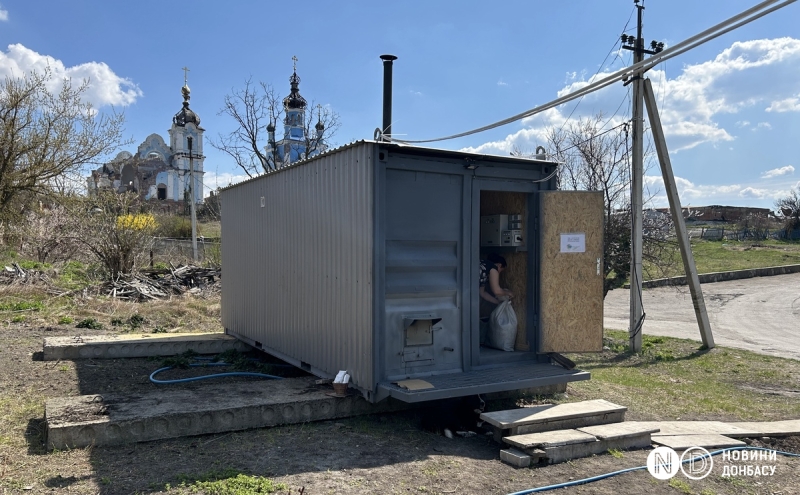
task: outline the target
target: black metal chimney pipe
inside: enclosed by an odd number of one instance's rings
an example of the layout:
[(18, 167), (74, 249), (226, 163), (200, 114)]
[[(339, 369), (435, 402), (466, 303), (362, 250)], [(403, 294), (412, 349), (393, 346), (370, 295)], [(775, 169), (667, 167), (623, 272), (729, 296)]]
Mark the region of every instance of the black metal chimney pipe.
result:
[(383, 62), (384, 71), (383, 90), (383, 119), (381, 133), (382, 141), (391, 141), (392, 103), (392, 75), (393, 61), (398, 58), (393, 55), (386, 54), (379, 57)]

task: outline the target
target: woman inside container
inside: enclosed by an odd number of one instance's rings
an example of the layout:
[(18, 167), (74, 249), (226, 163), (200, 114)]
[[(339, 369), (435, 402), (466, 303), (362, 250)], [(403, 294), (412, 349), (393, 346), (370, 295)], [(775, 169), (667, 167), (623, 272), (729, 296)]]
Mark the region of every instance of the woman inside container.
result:
[(499, 275), (504, 271), (507, 266), (506, 260), (501, 256), (494, 253), (489, 253), (486, 258), (480, 262), (479, 292), (481, 298), (496, 306), (503, 300), (512, 298), (513, 294), (510, 290), (501, 288), (499, 284)]
[(482, 345), (485, 342), (489, 327), (489, 316), (492, 310), (504, 300), (513, 298), (513, 294), (510, 290), (501, 288), (499, 281), (500, 274), (507, 268), (507, 262), (503, 257), (494, 253), (489, 253), (485, 259), (480, 261), (479, 292), (481, 298), (489, 304), (481, 304), (480, 319), (480, 340)]

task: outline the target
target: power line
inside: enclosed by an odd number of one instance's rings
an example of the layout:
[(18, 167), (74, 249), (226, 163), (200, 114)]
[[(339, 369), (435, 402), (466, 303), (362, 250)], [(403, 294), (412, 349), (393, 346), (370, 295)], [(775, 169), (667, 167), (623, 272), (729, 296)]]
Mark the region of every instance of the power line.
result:
[[(614, 43), (606, 56), (599, 66), (597, 70), (590, 80), (598, 75), (605, 65), (605, 63), (620, 41), (617, 36)], [(566, 124), (570, 119), (582, 101), (583, 97), (582, 95), (581, 97), (572, 109), (570, 113), (562, 124), (558, 131), (561, 132)], [(622, 32), (625, 32), (636, 8), (635, 7), (631, 9), (631, 13), (628, 20), (623, 28)], [(614, 60), (611, 62), (613, 63), (619, 55), (619, 50), (617, 50)], [(605, 127), (606, 123), (603, 127)]]
[(598, 90), (620, 81), (625, 81), (634, 76), (639, 72), (644, 72), (669, 59), (682, 54), (692, 49), (797, 1), (798, 0), (766, 0), (756, 6), (726, 20), (692, 37), (642, 61), (620, 70), (579, 90), (505, 119), (474, 129), (456, 134), (433, 139), (419, 140), (406, 140), (394, 139), (393, 141), (404, 144), (417, 144), (435, 142), (459, 138), (493, 129), (537, 114), (576, 99), (584, 95)]

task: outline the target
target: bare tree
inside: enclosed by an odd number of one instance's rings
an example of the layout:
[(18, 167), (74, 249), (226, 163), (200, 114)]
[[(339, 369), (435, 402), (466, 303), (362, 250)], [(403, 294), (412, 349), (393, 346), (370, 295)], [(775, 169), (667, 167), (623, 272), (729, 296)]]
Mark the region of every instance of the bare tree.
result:
[[(546, 144), (550, 157), (561, 163), (558, 179), (558, 189), (602, 191), (604, 200), (604, 296), (611, 289), (622, 286), (628, 279), (630, 272), (631, 246), (631, 214), (629, 193), (631, 185), (630, 156), (630, 146), (627, 123), (609, 129), (607, 119), (601, 114), (578, 120), (559, 128), (551, 127), (546, 132)], [(650, 270), (665, 273), (675, 264), (674, 243), (668, 234), (671, 224), (668, 215), (652, 214), (643, 218), (644, 235), (643, 256)]]
[(800, 229), (800, 186), (796, 189), (792, 189), (786, 197), (778, 199), (775, 203), (775, 207), (782, 216), (785, 221), (784, 226), (787, 232), (797, 229)]
[(153, 234), (157, 226), (154, 216), (145, 211), (143, 203), (135, 192), (117, 193), (113, 191), (101, 190), (92, 198), (78, 197), (64, 202), (70, 213), (71, 229), (76, 240), (82, 244), (103, 266), (110, 277), (115, 278), (132, 272), (141, 262), (148, 251), (147, 247), (153, 241)]
[(83, 98), (90, 85), (87, 79), (75, 87), (68, 78), (63, 81), (58, 92), (52, 92), (47, 88), (53, 85), (53, 77), (48, 69), (41, 73), (30, 73), (22, 77), (7, 76), (0, 84), (0, 220), (6, 220), (21, 212), (12, 205), (26, 194), (28, 198), (49, 194), (60, 188), (66, 190), (85, 164), (93, 163), (114, 151), (123, 144), (121, 139), (124, 116), (113, 112), (107, 115), (99, 113)]
[[(250, 178), (279, 168), (283, 165), (278, 158), (278, 143), (284, 135), (283, 131), (275, 129), (279, 134), (274, 141), (269, 139), (268, 125), (280, 128), (283, 124), (289, 124), (286, 109), (286, 99), (282, 100), (275, 89), (270, 85), (263, 82), (255, 83), (248, 77), (242, 89), (233, 89), (224, 99), (224, 107), (217, 113), (232, 118), (236, 128), (228, 134), (219, 134), (217, 140), (210, 140), (210, 144), (215, 148), (231, 156), (235, 162)], [(292, 151), (302, 159), (308, 158), (318, 151), (324, 143), (329, 143), (341, 125), (339, 115), (328, 107), (317, 105), (312, 101), (309, 105), (303, 99), (303, 138), (293, 140), (286, 140), (285, 148), (281, 150), (286, 156)]]
[(38, 261), (44, 263), (70, 260), (75, 256), (79, 246), (72, 230), (70, 212), (58, 201), (40, 201), (25, 212), (23, 220), (14, 226), (13, 231), (19, 235), (23, 253), (30, 255)]

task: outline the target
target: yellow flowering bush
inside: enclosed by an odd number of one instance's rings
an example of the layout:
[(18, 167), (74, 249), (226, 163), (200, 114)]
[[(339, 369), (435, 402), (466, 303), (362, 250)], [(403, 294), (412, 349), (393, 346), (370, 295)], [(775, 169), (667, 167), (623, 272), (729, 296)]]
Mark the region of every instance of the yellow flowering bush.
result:
[(117, 229), (129, 229), (138, 231), (155, 229), (156, 225), (156, 221), (153, 215), (149, 214), (128, 214), (117, 217)]

